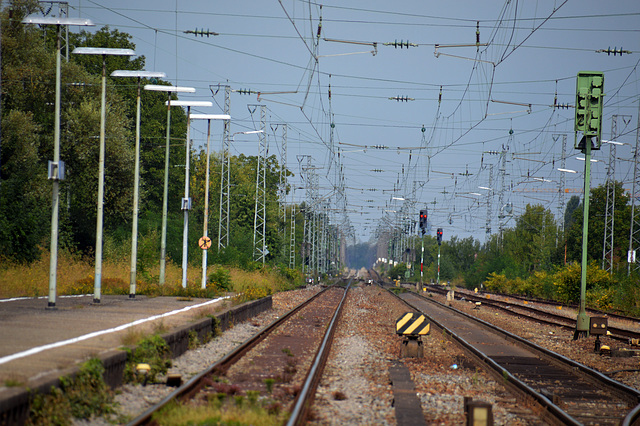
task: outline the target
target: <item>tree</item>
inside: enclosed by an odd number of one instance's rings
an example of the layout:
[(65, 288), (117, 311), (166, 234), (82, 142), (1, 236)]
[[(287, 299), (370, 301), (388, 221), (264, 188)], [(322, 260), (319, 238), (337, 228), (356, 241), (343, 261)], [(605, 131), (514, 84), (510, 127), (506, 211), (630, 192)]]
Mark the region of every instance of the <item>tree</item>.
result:
[(567, 203), (564, 214), (564, 227), (565, 231), (570, 229), (575, 220), (574, 213), (579, 206), (581, 205), (579, 196), (573, 195)]
[[(589, 216), (589, 223), (587, 249), (587, 258), (593, 260), (602, 260), (606, 207), (606, 184), (591, 189)], [(630, 214), (629, 197), (624, 193), (621, 182), (615, 181), (614, 186), (615, 209), (614, 220), (614, 260), (627, 257), (623, 255), (628, 245), (628, 240), (630, 220)], [(573, 213), (574, 221), (571, 227), (567, 232), (567, 256), (569, 260), (581, 261), (582, 251), (583, 213), (580, 205)]]
[(557, 241), (557, 227), (553, 215), (550, 211), (539, 205), (533, 206), (527, 205), (523, 214), (516, 219), (516, 226), (510, 244), (504, 248), (511, 253), (511, 258), (518, 259), (527, 275), (535, 270), (548, 270), (551, 266)]
[[(3, 84), (2, 111), (3, 141), (0, 181), (0, 237), (0, 256), (26, 261), (35, 260), (39, 255), (38, 248), (48, 246), (50, 221), (51, 185), (47, 178), (47, 162), (53, 158), (53, 143), (55, 80), (55, 31), (22, 24), (22, 18), (37, 9), (37, 2), (26, 0), (12, 1), (12, 19), (6, 9), (2, 13), (2, 64)], [(60, 182), (60, 246), (81, 249), (89, 252), (93, 250), (95, 232), (98, 144), (100, 113), (102, 58), (74, 55), (61, 63), (61, 131), (60, 140), (61, 160), (65, 162), (65, 179)], [(104, 211), (105, 215), (105, 234), (114, 232), (118, 227), (129, 226), (133, 188), (133, 138), (135, 91), (118, 91), (110, 78), (107, 87), (105, 181)], [(95, 34), (85, 33), (71, 35), (72, 42), (110, 47), (135, 47), (129, 40), (131, 36), (104, 28)], [(166, 126), (166, 108), (161, 94), (150, 94), (146, 125), (152, 129)], [(106, 65), (111, 68), (138, 69), (144, 65), (144, 58), (115, 58)], [(184, 113), (178, 108), (173, 115), (175, 121), (174, 134), (184, 135)]]

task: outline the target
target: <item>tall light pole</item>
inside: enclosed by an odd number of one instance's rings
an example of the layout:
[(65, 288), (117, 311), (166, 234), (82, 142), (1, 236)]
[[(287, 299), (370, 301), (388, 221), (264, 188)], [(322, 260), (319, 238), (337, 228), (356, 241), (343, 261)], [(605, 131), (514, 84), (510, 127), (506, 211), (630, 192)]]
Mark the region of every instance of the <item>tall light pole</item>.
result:
[(184, 197), (182, 201), (182, 209), (184, 213), (183, 238), (182, 271), (182, 287), (187, 288), (188, 249), (188, 213), (191, 208), (191, 199), (189, 196), (190, 152), (190, 110), (192, 106), (199, 107), (209, 107), (213, 105), (211, 101), (175, 101), (172, 105), (179, 106), (187, 106), (187, 122), (186, 143), (185, 166), (185, 188)]
[(136, 289), (137, 257), (138, 221), (139, 205), (139, 185), (140, 163), (140, 115), (141, 93), (141, 78), (163, 78), (167, 76), (162, 72), (146, 71), (124, 70), (116, 70), (111, 73), (111, 77), (120, 77), (137, 78), (137, 93), (136, 116), (135, 147), (135, 159), (134, 188), (132, 238), (131, 262), (130, 281), (130, 289), (129, 298), (135, 298)]
[(60, 34), (62, 25), (93, 26), (93, 22), (89, 19), (75, 18), (33, 17), (27, 17), (22, 22), (26, 24), (49, 25), (56, 25), (56, 69), (55, 92), (54, 131), (54, 158), (49, 167), (49, 179), (52, 180), (52, 211), (50, 253), (49, 288), (49, 293), (47, 309), (56, 309), (57, 281), (58, 226), (59, 204), (59, 181), (64, 178), (64, 164), (60, 159), (60, 115), (61, 93), (61, 47)]
[(102, 73), (101, 117), (100, 122), (100, 140), (99, 163), (98, 197), (97, 206), (97, 220), (95, 258), (94, 291), (93, 303), (100, 303), (101, 299), (102, 252), (103, 240), (103, 215), (104, 193), (105, 130), (106, 118), (106, 60), (107, 56), (132, 56), (136, 53), (131, 49), (113, 48), (81, 47), (77, 47), (72, 53), (76, 54), (97, 55), (101, 55), (103, 60)]
[(169, 160), (170, 148), (170, 134), (171, 104), (171, 93), (195, 93), (195, 88), (190, 87), (155, 85), (145, 85), (144, 90), (166, 92), (168, 97), (167, 104), (167, 116), (166, 137), (165, 160), (164, 186), (163, 195), (163, 207), (161, 233), (161, 246), (160, 267), (159, 284), (162, 285), (165, 283), (166, 259), (166, 241), (167, 221), (168, 199)]
[(203, 239), (209, 243), (202, 247), (203, 251), (202, 266), (202, 281), (201, 288), (205, 290), (207, 282), (207, 251), (210, 246), (210, 239), (208, 239), (208, 227), (209, 205), (209, 188), (210, 166), (210, 130), (211, 120), (230, 120), (230, 115), (224, 114), (192, 114), (190, 119), (205, 119), (208, 121), (207, 134), (207, 154), (206, 167), (205, 190), (204, 220), (203, 229)]

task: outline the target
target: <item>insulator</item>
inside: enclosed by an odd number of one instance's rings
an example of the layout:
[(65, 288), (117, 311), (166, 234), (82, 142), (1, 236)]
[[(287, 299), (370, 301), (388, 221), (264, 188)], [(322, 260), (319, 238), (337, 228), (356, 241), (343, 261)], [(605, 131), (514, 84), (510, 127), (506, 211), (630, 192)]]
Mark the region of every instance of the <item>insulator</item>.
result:
[(477, 21), (476, 32), (476, 45), (479, 45), (480, 43), (480, 34), (479, 25), (479, 21)]

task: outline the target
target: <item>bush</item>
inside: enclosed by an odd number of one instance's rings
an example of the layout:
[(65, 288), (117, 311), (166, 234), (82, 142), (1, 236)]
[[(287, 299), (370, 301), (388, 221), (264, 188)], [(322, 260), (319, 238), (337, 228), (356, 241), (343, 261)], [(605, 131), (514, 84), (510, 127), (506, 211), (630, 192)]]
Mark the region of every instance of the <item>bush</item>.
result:
[[(557, 296), (560, 301), (567, 303), (576, 303), (580, 301), (581, 287), (581, 265), (575, 261), (556, 272), (553, 277)], [(606, 289), (610, 287), (612, 283), (612, 278), (607, 272), (599, 268), (594, 260), (587, 265), (587, 274), (586, 291), (596, 288), (602, 289)]]
[(83, 364), (75, 378), (65, 377), (60, 377), (60, 388), (52, 388), (48, 395), (36, 394), (31, 402), (29, 424), (36, 425), (70, 425), (72, 416), (79, 419), (89, 419), (93, 416), (102, 416), (113, 412), (113, 393), (103, 380), (104, 368), (99, 359), (91, 359)]
[(222, 267), (218, 267), (213, 272), (209, 274), (208, 278), (208, 282), (211, 287), (217, 291), (225, 292), (230, 291), (232, 287), (231, 283), (231, 279), (230, 272)]
[[(148, 382), (154, 382), (158, 374), (165, 374), (171, 365), (171, 355), (169, 346), (163, 338), (157, 335), (153, 335), (140, 341), (134, 351), (128, 350), (128, 359), (125, 371), (125, 382), (142, 382), (145, 380)], [(146, 363), (151, 367), (150, 371), (146, 374), (146, 379), (136, 373), (136, 366), (140, 363)]]
[(491, 272), (488, 276), (484, 283), (484, 287), (487, 291), (494, 292), (508, 292), (508, 280), (504, 274), (499, 274), (495, 272)]

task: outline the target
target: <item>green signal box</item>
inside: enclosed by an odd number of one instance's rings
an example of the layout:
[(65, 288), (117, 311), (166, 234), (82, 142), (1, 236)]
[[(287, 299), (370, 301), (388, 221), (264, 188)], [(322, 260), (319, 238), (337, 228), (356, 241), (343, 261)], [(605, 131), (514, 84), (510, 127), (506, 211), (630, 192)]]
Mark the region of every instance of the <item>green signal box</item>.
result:
[[(595, 71), (582, 71), (577, 74), (575, 115), (576, 149), (584, 150), (585, 143), (591, 143), (591, 149), (598, 150), (601, 146), (602, 115), (603, 111), (604, 83), (604, 73)], [(578, 139), (578, 132), (582, 133), (582, 137)]]

